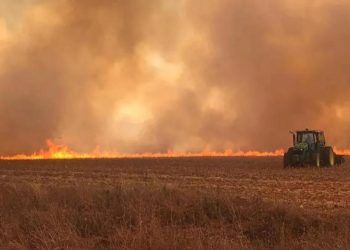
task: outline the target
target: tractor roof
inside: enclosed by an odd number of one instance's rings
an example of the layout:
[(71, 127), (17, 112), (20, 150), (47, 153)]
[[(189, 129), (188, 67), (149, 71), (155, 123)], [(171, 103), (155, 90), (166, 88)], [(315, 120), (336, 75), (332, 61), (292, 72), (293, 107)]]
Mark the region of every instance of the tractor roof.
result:
[(295, 131), (298, 133), (323, 133), (323, 131), (318, 130), (314, 130), (304, 129), (306, 130)]

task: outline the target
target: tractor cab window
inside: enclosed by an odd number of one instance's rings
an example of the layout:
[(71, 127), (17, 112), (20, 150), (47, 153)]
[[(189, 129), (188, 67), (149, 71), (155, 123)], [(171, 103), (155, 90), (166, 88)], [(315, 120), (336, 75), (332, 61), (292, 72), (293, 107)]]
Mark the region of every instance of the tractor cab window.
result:
[(321, 144), (325, 145), (326, 144), (325, 139), (324, 133), (319, 133), (318, 135), (318, 139), (320, 143)]
[(297, 139), (298, 143), (306, 143), (310, 144), (315, 143), (315, 137), (313, 133), (301, 133), (297, 135), (299, 136), (298, 137)]

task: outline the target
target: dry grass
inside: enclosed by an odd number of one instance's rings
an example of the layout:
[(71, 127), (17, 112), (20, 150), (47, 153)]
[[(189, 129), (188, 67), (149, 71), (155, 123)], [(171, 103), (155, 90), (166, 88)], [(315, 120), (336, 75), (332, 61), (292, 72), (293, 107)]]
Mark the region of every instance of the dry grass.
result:
[[(302, 209), (291, 200), (289, 204), (284, 201), (279, 203), (260, 192), (261, 198), (256, 195), (249, 196), (245, 195), (250, 190), (254, 193), (255, 189), (247, 184), (255, 181), (255, 186), (264, 185), (270, 186), (269, 182), (258, 183), (257, 175), (266, 181), (268, 176), (280, 175), (282, 180), (290, 181), (291, 176), (300, 181), (301, 172), (313, 178), (316, 184), (328, 183), (345, 169), (333, 169), (328, 171), (326, 176), (315, 170), (288, 170), (283, 172), (273, 164), (279, 161), (275, 158), (258, 160), (253, 164), (251, 159), (216, 159), (196, 160), (192, 159), (108, 161), (60, 161), (0, 163), (2, 178), (0, 184), (0, 249), (349, 249), (350, 245), (349, 228), (350, 214), (348, 209)], [(245, 192), (235, 186), (231, 189), (227, 188), (228, 183), (249, 178), (244, 188)], [(279, 185), (274, 182), (273, 187), (279, 189), (284, 187), (283, 181)], [(345, 192), (345, 185), (339, 191)], [(309, 181), (304, 177), (304, 181), (310, 185)], [(341, 177), (334, 182), (341, 182)], [(324, 199), (330, 198), (325, 194)]]

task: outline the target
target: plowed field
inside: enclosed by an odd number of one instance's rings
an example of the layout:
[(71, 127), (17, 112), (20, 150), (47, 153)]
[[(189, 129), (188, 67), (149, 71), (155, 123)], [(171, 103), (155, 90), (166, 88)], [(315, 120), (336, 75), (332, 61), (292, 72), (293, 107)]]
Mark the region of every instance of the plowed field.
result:
[(331, 213), (338, 211), (350, 209), (350, 167), (348, 163), (339, 167), (318, 169), (314, 168), (299, 168), (286, 170), (282, 168), (282, 159), (277, 157), (268, 158), (240, 158), (220, 157), (218, 158), (167, 158), (145, 159), (58, 160), (32, 161), (0, 161), (0, 183), (5, 184), (12, 183), (16, 184), (25, 183), (41, 186), (93, 186), (112, 187), (118, 185), (131, 185), (138, 184), (164, 186), (195, 190), (215, 189), (219, 192), (229, 192), (240, 197), (249, 199), (254, 198), (260, 198), (269, 202), (280, 204), (285, 204), (320, 213)]

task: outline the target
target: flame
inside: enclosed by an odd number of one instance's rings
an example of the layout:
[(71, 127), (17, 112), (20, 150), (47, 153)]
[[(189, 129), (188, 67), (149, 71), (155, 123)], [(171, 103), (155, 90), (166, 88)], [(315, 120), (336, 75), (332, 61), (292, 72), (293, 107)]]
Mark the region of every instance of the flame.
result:
[(101, 152), (99, 148), (97, 148), (91, 153), (79, 153), (72, 150), (67, 147), (68, 146), (55, 144), (52, 140), (47, 140), (47, 149), (28, 155), (22, 154), (11, 156), (0, 156), (0, 160), (30, 160), (53, 159), (87, 159), (110, 158), (150, 158), (183, 157), (267, 157), (282, 156), (284, 152), (282, 149), (271, 152), (247, 151), (240, 151), (226, 150), (223, 152), (212, 151), (208, 150), (204, 150), (200, 152), (195, 153), (191, 152), (179, 152), (169, 151), (166, 153), (150, 153), (128, 154), (121, 153), (115, 152)]
[(340, 149), (340, 150), (336, 148), (335, 147), (334, 151), (337, 155), (350, 156), (350, 149)]
[[(32, 160), (55, 159), (79, 159), (120, 158), (160, 158), (183, 157), (272, 157), (283, 156), (285, 150), (281, 149), (271, 152), (247, 151), (234, 151), (230, 149), (226, 150), (222, 152), (213, 151), (206, 149), (200, 152), (181, 152), (169, 151), (165, 153), (148, 153), (128, 154), (116, 152), (103, 152), (97, 147), (93, 152), (89, 153), (79, 153), (74, 151), (70, 149), (64, 145), (55, 144), (52, 140), (47, 140), (47, 149), (38, 151), (38, 152), (28, 155), (24, 154), (20, 154), (12, 156), (0, 156), (0, 160)], [(339, 155), (350, 156), (350, 149), (341, 150), (335, 149), (335, 153)]]

